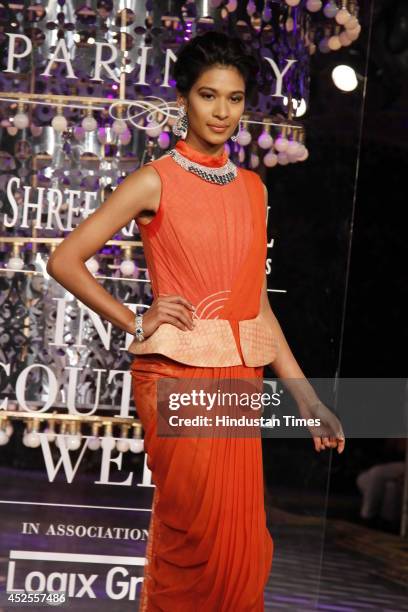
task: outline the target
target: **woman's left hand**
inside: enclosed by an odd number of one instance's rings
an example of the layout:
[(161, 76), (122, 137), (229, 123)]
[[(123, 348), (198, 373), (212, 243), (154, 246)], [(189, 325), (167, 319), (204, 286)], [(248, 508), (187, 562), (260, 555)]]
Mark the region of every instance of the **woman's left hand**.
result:
[(299, 411), (302, 417), (308, 419), (320, 419), (320, 425), (308, 425), (308, 428), (312, 435), (316, 451), (320, 452), (326, 448), (337, 448), (338, 454), (342, 453), (345, 447), (345, 437), (342, 426), (340, 421), (332, 411), (327, 408), (323, 402), (319, 401), (311, 406), (306, 406), (299, 407)]

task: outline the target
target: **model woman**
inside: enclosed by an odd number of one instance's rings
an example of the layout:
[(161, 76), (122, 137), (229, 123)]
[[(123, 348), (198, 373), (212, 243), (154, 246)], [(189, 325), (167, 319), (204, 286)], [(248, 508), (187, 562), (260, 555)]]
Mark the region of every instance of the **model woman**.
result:
[[(135, 405), (144, 429), (145, 449), (155, 488), (140, 611), (189, 612), (260, 612), (264, 609), (263, 592), (271, 567), (274, 545), (265, 523), (261, 437), (159, 437), (157, 430), (157, 382), (160, 378), (234, 380), (263, 377), (263, 366), (271, 363), (278, 378), (303, 381), (305, 385), (293, 385), (291, 390), (302, 414), (311, 414), (319, 402), (294, 357), (268, 302), (265, 271), (267, 190), (256, 173), (234, 165), (224, 149), (224, 142), (236, 135), (248, 95), (255, 86), (258, 66), (241, 41), (218, 32), (209, 32), (186, 43), (179, 52), (174, 71), (180, 115), (174, 130), (181, 136), (171, 151), (129, 175), (91, 217), (85, 220), (54, 252), (46, 270), (85, 304), (118, 327), (136, 336), (129, 349), (135, 356), (131, 366)], [(143, 242), (154, 298), (150, 308), (139, 317), (109, 294), (86, 269), (85, 262), (135, 217)], [(343, 451), (344, 438), (339, 421), (331, 414), (332, 437), (312, 436), (316, 451), (331, 446)]]

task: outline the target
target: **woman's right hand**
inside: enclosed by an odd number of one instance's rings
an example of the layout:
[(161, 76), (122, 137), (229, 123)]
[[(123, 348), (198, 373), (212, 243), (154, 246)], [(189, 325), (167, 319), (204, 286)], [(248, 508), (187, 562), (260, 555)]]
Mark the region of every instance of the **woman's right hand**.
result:
[(169, 323), (174, 325), (183, 331), (194, 329), (193, 314), (195, 308), (187, 299), (179, 295), (163, 295), (154, 299), (150, 307), (143, 315), (143, 322), (144, 338), (146, 339), (155, 332), (161, 323)]

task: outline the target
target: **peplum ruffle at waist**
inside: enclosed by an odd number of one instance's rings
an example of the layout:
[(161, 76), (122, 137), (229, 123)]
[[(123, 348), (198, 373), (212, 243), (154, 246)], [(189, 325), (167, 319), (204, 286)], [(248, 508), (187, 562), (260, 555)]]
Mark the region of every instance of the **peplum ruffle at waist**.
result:
[[(141, 342), (134, 339), (127, 349), (131, 354), (140, 355), (152, 353), (158, 353), (185, 364), (203, 367), (222, 367), (243, 364), (229, 319), (195, 319), (196, 325), (194, 329), (184, 331), (169, 323), (163, 323), (145, 340)], [(240, 344), (245, 366), (253, 367), (267, 365), (274, 361), (277, 355), (279, 345), (270, 328), (263, 314), (259, 313), (255, 318), (238, 321)]]

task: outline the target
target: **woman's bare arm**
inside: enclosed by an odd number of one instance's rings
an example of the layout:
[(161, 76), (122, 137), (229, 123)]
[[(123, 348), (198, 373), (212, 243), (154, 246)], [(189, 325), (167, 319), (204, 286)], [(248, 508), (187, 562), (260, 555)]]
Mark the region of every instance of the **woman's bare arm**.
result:
[[(306, 379), (304, 374), (294, 356), (289, 346), (282, 329), (276, 317), (271, 308), (267, 292), (267, 276), (265, 275), (261, 295), (260, 309), (267, 319), (279, 344), (278, 354), (274, 361), (270, 364), (276, 374), (279, 378), (298, 379)], [(309, 384), (310, 389), (305, 384), (303, 391), (308, 390), (306, 398), (301, 394), (296, 394), (296, 389), (294, 389), (295, 393), (295, 398), (299, 406), (304, 401), (310, 402), (311, 400), (318, 401), (317, 396)], [(267, 207), (268, 197), (267, 187), (264, 184), (265, 198), (265, 207)]]
[(270, 366), (274, 371), (277, 377), (284, 379), (288, 379), (285, 383), (289, 389), (299, 407), (306, 406), (310, 406), (320, 401), (313, 388), (308, 381), (294, 356), (286, 339), (282, 329), (270, 305), (267, 293), (267, 277), (265, 276), (261, 296), (261, 301), (260, 308), (269, 324), (278, 343), (278, 352), (276, 357)]
[[(326, 427), (324, 432), (333, 431), (333, 436), (328, 437), (326, 433), (322, 437), (318, 435), (313, 435), (313, 428), (311, 428), (315, 448), (318, 452), (326, 447), (333, 447), (337, 445), (338, 452), (342, 452), (344, 448), (344, 436), (340, 422), (337, 418), (320, 400), (312, 386), (307, 379), (295, 358), (290, 348), (280, 325), (270, 305), (267, 290), (267, 279), (266, 273), (261, 293), (260, 309), (269, 323), (274, 335), (278, 342), (278, 354), (270, 366), (288, 389), (297, 404), (300, 414), (316, 418), (320, 416)], [(267, 207), (268, 193), (264, 184), (265, 198), (265, 207)]]
[(156, 211), (161, 192), (161, 180), (157, 172), (149, 166), (144, 166), (126, 177), (122, 182), (97, 210), (86, 219), (62, 241), (49, 258), (46, 271), (84, 304), (117, 327), (130, 333), (134, 333), (134, 314), (130, 309), (119, 302), (99, 283), (86, 267), (85, 262), (102, 248), (110, 238), (144, 210)]

